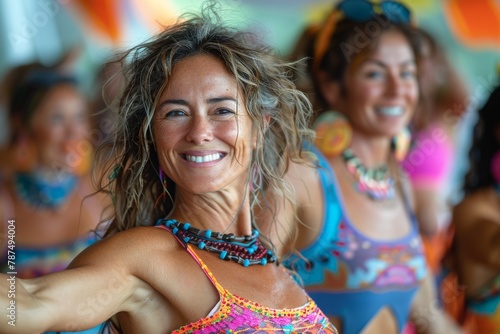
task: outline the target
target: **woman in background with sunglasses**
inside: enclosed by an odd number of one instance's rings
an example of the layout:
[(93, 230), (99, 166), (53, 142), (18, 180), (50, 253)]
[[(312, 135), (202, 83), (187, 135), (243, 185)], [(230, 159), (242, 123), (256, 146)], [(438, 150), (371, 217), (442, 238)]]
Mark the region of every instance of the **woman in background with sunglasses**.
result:
[[(266, 223), (278, 220), (278, 224), (263, 227), (265, 234), (273, 236), (286, 265), (296, 271), (311, 296), (335, 324), (341, 333), (349, 334), (368, 333), (385, 333), (437, 332), (433, 327), (438, 321), (427, 321), (428, 314), (422, 314), (415, 322), (415, 326), (409, 326), (411, 306), (427, 271), (418, 225), (413, 213), (411, 192), (407, 178), (402, 175), (399, 166), (409, 141), (407, 126), (419, 101), (419, 88), (417, 73), (419, 51), (415, 33), (410, 24), (410, 11), (400, 3), (388, 1), (375, 5), (367, 1), (348, 0), (338, 4), (322, 26), (307, 29), (300, 43), (303, 56), (308, 56), (308, 78), (298, 81), (299, 86), (312, 81), (310, 88), (302, 87), (311, 97), (319, 114), (316, 124), (317, 138), (314, 146), (307, 147), (317, 168), (290, 164), (287, 181), (295, 193), (295, 198), (285, 199), (268, 194), (266, 200), (281, 207), (278, 211), (268, 210), (261, 214), (267, 215)], [(297, 204), (298, 210), (292, 210), (293, 204)]]

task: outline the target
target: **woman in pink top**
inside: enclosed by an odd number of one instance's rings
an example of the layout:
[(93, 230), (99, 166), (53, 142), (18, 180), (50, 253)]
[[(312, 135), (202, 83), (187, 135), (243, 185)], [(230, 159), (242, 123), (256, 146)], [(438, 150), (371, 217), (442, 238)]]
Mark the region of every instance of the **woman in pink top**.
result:
[(422, 43), (422, 56), (420, 76), (421, 96), (421, 103), (411, 123), (414, 143), (403, 161), (402, 167), (408, 175), (414, 189), (415, 205), (415, 212), (420, 225), (429, 264), (431, 269), (435, 274), (439, 274), (440, 264), (443, 255), (446, 249), (447, 229), (451, 218), (450, 193), (450, 178), (455, 161), (455, 131), (467, 105), (468, 95), (466, 84), (454, 67), (439, 43), (430, 33), (421, 28), (418, 30)]
[[(0, 332), (39, 332), (45, 330), (82, 330), (111, 318), (114, 329), (126, 333), (337, 333), (333, 326), (306, 293), (277, 262), (270, 243), (257, 232), (252, 214), (259, 194), (269, 188), (281, 189), (289, 153), (298, 158), (302, 140), (312, 138), (307, 126), (312, 107), (303, 94), (296, 89), (290, 79), (291, 65), (274, 56), (267, 47), (257, 45), (255, 37), (224, 26), (217, 21), (219, 8), (209, 5), (201, 16), (186, 17), (151, 40), (134, 48), (124, 56), (126, 87), (120, 99), (117, 125), (111, 155), (104, 149), (102, 157), (112, 157), (114, 166), (102, 184), (112, 194), (116, 213), (103, 240), (87, 249), (64, 271), (41, 278), (29, 280), (15, 280), (16, 298), (10, 300), (6, 292), (0, 296), (0, 305), (4, 310), (14, 304), (13, 320), (0, 322)], [(0, 285), (2, 291), (8, 291), (10, 282), (3, 276)]]

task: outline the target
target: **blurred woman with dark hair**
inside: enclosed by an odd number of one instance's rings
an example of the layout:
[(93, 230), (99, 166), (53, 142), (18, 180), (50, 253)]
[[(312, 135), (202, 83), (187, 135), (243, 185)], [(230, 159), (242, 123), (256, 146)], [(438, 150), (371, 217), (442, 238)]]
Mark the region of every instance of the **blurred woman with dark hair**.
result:
[[(11, 81), (8, 85), (8, 106), (11, 134), (1, 175), (0, 194), (0, 214), (2, 222), (1, 272), (16, 272), (16, 278), (32, 278), (62, 270), (83, 250), (98, 239), (94, 231), (99, 223), (104, 220), (103, 211), (110, 202), (106, 195), (88, 196), (95, 193), (89, 174), (93, 156), (93, 146), (87, 136), (89, 130), (87, 102), (80, 91), (76, 77), (36, 65), (24, 66), (12, 70)], [(85, 333), (98, 333), (99, 327)], [(13, 239), (11, 230), (16, 232)]]
[(473, 132), (472, 145), (469, 152), (470, 168), (465, 177), (463, 189), (464, 197), (458, 205), (454, 208), (452, 224), (455, 229), (455, 235), (452, 248), (453, 266), (457, 274), (459, 284), (465, 287), (465, 312), (463, 320), (470, 333), (500, 333), (500, 327), (500, 87), (496, 87), (485, 104), (478, 112), (478, 119)]

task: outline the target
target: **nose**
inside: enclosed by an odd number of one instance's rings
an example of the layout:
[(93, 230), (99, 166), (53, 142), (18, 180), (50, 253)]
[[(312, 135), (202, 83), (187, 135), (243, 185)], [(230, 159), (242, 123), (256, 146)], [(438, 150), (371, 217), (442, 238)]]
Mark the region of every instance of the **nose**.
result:
[(189, 126), (186, 137), (187, 141), (192, 142), (199, 145), (205, 142), (210, 142), (213, 138), (213, 125), (207, 117), (202, 116), (194, 115), (190, 121)]
[(387, 95), (392, 96), (399, 96), (403, 94), (404, 90), (404, 83), (403, 81), (398, 74), (394, 73), (391, 73), (388, 77), (387, 79), (386, 90)]
[(87, 135), (87, 123), (83, 121), (79, 120), (68, 120), (65, 125), (65, 138), (69, 141), (79, 140), (83, 138)]

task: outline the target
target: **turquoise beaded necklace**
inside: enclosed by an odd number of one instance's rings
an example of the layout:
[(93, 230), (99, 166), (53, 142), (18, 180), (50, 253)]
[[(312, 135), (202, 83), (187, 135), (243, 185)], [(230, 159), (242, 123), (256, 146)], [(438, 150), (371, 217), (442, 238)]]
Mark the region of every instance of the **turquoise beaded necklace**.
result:
[(228, 261), (233, 261), (245, 267), (256, 264), (265, 265), (268, 263), (278, 262), (273, 252), (264, 247), (258, 238), (259, 234), (257, 230), (253, 230), (251, 235), (243, 236), (236, 236), (232, 233), (226, 234), (209, 230), (201, 230), (190, 226), (190, 223), (182, 223), (172, 219), (159, 219), (156, 224), (165, 226), (181, 241), (185, 244), (191, 244), (197, 246), (199, 249), (218, 254), (220, 259)]

